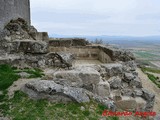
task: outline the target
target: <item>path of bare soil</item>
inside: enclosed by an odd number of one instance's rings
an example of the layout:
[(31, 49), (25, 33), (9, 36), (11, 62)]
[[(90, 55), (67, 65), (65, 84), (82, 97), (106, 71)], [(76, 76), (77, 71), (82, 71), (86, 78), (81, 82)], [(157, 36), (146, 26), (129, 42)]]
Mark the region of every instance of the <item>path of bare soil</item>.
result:
[(154, 106), (153, 111), (157, 112), (158, 115), (160, 112), (160, 89), (151, 81), (149, 79), (146, 74), (145, 74), (141, 71), (142, 70), (138, 68), (137, 71), (139, 75), (139, 76), (141, 79), (143, 87), (152, 92), (155, 94), (155, 102)]

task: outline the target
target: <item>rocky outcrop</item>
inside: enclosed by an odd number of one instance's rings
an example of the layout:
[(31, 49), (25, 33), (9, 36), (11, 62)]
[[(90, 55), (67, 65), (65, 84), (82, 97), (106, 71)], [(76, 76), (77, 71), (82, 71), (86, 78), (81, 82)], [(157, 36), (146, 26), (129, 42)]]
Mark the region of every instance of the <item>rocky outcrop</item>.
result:
[(72, 67), (72, 63), (75, 58), (73, 54), (69, 53), (60, 52), (58, 53), (48, 53), (46, 56), (46, 63), (48, 66), (59, 67), (60, 67), (64, 68), (69, 67), (67, 68)]
[(72, 102), (70, 101), (81, 103), (88, 102), (93, 99), (102, 104), (107, 105), (105, 106), (110, 106), (110, 109), (115, 109), (114, 103), (113, 105), (110, 105), (111, 101), (110, 99), (106, 97), (106, 98), (98, 96), (97, 95), (82, 88), (72, 87), (64, 85), (62, 85), (58, 84), (53, 81), (41, 80), (33, 80), (35, 81), (28, 82), (21, 90), (27, 94), (28, 94), (31, 99), (36, 99), (34, 100), (43, 99), (48, 99), (49, 101), (56, 102)]
[[(142, 89), (141, 83), (138, 78), (136, 74), (133, 74), (134, 77), (129, 81), (127, 80), (122, 80), (126, 78), (123, 75), (119, 74), (119, 76), (114, 77), (114, 76), (107, 79), (106, 77), (102, 77), (100, 73), (101, 73), (102, 70), (104, 73), (103, 69), (104, 65), (101, 66), (103, 67), (98, 66), (94, 66), (78, 67), (71, 70), (66, 70), (55, 72), (53, 76), (53, 80), (39, 80), (41, 81), (35, 80), (28, 83), (23, 87), (22, 91), (26, 93), (33, 99), (47, 99), (54, 102), (66, 102), (75, 101), (80, 103), (83, 102), (88, 102), (92, 99), (93, 99), (107, 106), (113, 106), (109, 108), (111, 108), (116, 111), (116, 107), (119, 109), (133, 111), (137, 110), (144, 111), (148, 111), (152, 110), (154, 103), (155, 95), (151, 93), (143, 88)], [(122, 65), (122, 74), (126, 74), (126, 70), (125, 72)], [(118, 64), (113, 65), (112, 63), (112, 67)], [(131, 81), (136, 81), (135, 83)], [(127, 71), (129, 72), (134, 71), (130, 70), (132, 71)]]
[(122, 81), (120, 77), (118, 76), (116, 77), (111, 77), (108, 81), (110, 85), (111, 88), (114, 89), (120, 89), (122, 85)]
[[(132, 62), (128, 62), (126, 63), (122, 62), (109, 64), (103, 64), (100, 66), (87, 66), (77, 67), (71, 70), (58, 71), (54, 73), (54, 77), (53, 81), (54, 81), (58, 84), (64, 84), (68, 86), (76, 87), (81, 88), (88, 90), (94, 94), (95, 94), (102, 97), (102, 98), (109, 97), (113, 98), (114, 101), (118, 108), (125, 110), (128, 109), (132, 111), (134, 111), (137, 109), (139, 109), (143, 111), (148, 111), (152, 109), (154, 104), (154, 95), (151, 94), (143, 89), (141, 81), (135, 71), (135, 64), (132, 60)], [(82, 73), (84, 77), (81, 76)], [(94, 76), (96, 75), (97, 77)]]
[(57, 84), (53, 81), (49, 81), (43, 80), (39, 81), (35, 80), (35, 81), (30, 82), (26, 84), (24, 88), (21, 90), (27, 93), (32, 99), (44, 99), (55, 100), (59, 102), (64, 100), (62, 99), (66, 97), (65, 102), (69, 101), (73, 101), (72, 100), (80, 103), (85, 102), (89, 102), (90, 100), (86, 93), (85, 92), (82, 88), (77, 88), (66, 86), (64, 86)]
[(26, 54), (26, 53), (37, 54), (43, 54), (48, 53), (48, 44), (46, 42), (40, 41), (26, 40), (16, 40), (12, 42), (11, 51), (11, 53), (18, 53), (22, 52)]
[(139, 79), (137, 75), (132, 81), (131, 79), (130, 86), (134, 86), (138, 88), (142, 88), (142, 84), (140, 79)]
[[(48, 39), (46, 34), (43, 34), (46, 36), (41, 35), (40, 34), (33, 26), (28, 25), (26, 21), (20, 18), (19, 18), (15, 20), (11, 20), (5, 27), (4, 30), (0, 31), (0, 53), (2, 53), (0, 59), (0, 64), (9, 64), (22, 67), (42, 67), (40, 68), (49, 67), (59, 67), (68, 68), (72, 66), (72, 61), (74, 60), (74, 56), (72, 54), (68, 53), (62, 53), (64, 52), (56, 53), (49, 53), (48, 49), (48, 45), (47, 41)], [(44, 39), (45, 37), (45, 41)]]
[(71, 61), (70, 62), (63, 59), (60, 55), (56, 53), (56, 58), (53, 57), (55, 57), (54, 55), (50, 56), (50, 54), (34, 54), (34, 55), (32, 54), (17, 53), (13, 54), (5, 54), (0, 56), (0, 64), (9, 64), (19, 68), (24, 68), (29, 67), (29, 68), (31, 67), (40, 68), (53, 67), (68, 68), (72, 66), (72, 65), (69, 63), (74, 60), (74, 58), (71, 54), (67, 55), (71, 57), (67, 58)]
[(148, 111), (151, 111), (153, 108), (155, 100), (155, 95), (149, 91), (143, 88), (142, 91), (143, 92), (142, 96), (147, 102), (146, 107), (145, 105), (145, 109)]
[(71, 86), (80, 87), (82, 87), (93, 92), (94, 90), (95, 92), (95, 87), (100, 81), (101, 80), (99, 72), (94, 69), (90, 67), (78, 67), (72, 70), (64, 71), (59, 71), (54, 73), (55, 78), (64, 79), (71, 80), (69, 81)]
[[(91, 56), (88, 58), (96, 58), (104, 63), (103, 64), (90, 66), (72, 67), (72, 64), (75, 58), (74, 52), (80, 52), (84, 47), (87, 48), (89, 44), (83, 39), (74, 39), (68, 40), (64, 39), (60, 39), (60, 41), (50, 41), (49, 44), (56, 47), (59, 46), (68, 47), (65, 52), (61, 51), (57, 52), (48, 52), (48, 44), (47, 40), (42, 39), (38, 40), (40, 36), (37, 35), (37, 31), (33, 26), (28, 26), (26, 22), (22, 19), (16, 19), (18, 20), (13, 20), (5, 26), (4, 30), (0, 34), (0, 53), (2, 53), (0, 57), (0, 64), (10, 64), (19, 67), (40, 67), (38, 68), (54, 67), (69, 68), (67, 69), (62, 69), (53, 73), (53, 78), (49, 81), (45, 80), (37, 81), (36, 80), (28, 83), (24, 86), (22, 90), (26, 93), (33, 99), (46, 99), (57, 102), (64, 102), (75, 101), (80, 103), (83, 102), (88, 102), (93, 99), (105, 105), (115, 111), (115, 104), (119, 108), (123, 110), (130, 109), (128, 110), (135, 111), (137, 108), (143, 111), (148, 111), (152, 110), (154, 103), (155, 96), (148, 91), (142, 88), (142, 84), (136, 72), (136, 65), (134, 61), (134, 57), (132, 53), (126, 51), (113, 48), (114, 47), (100, 45), (96, 46), (89, 45), (93, 53), (91, 53), (86, 49), (80, 53), (85, 59), (87, 56)], [(74, 50), (73, 54), (67, 51), (67, 50), (74, 45)], [(101, 58), (99, 59), (97, 54), (101, 54)], [(83, 52), (87, 54), (83, 55)]]
[[(21, 40), (27, 39), (32, 40), (43, 40), (43, 33), (41, 37), (38, 37), (40, 33), (33, 27), (35, 26), (32, 26), (28, 25), (28, 23), (23, 19), (19, 18), (15, 20), (12, 20), (6, 25), (4, 29), (10, 32), (9, 36), (12, 41), (14, 40), (18, 40), (16, 39)], [(48, 40), (47, 36), (49, 35), (45, 35), (48, 33), (44, 34), (44, 37)], [(40, 39), (37, 39), (38, 38)]]
[(104, 71), (102, 73), (102, 77), (103, 75), (106, 79), (114, 76), (122, 76), (123, 69), (121, 68), (123, 68), (122, 64), (118, 63), (112, 63), (110, 64), (104, 64), (103, 63), (102, 68), (104, 68)]
[(96, 86), (96, 91), (97, 95), (101, 96), (102, 97), (106, 97), (110, 96), (110, 86), (108, 82), (109, 81), (103, 81), (101, 80)]
[(127, 62), (123, 62), (108, 64), (100, 65), (102, 66), (100, 71), (99, 71), (102, 77), (102, 79), (107, 80), (110, 85), (111, 90), (110, 96), (112, 96), (118, 108), (120, 108), (124, 110), (128, 109), (131, 110), (137, 109), (137, 108), (143, 111), (151, 111), (149, 110), (153, 109), (154, 103), (154, 98), (155, 96), (149, 92), (143, 89), (142, 86), (141, 80), (139, 78), (137, 73), (135, 72), (136, 68), (134, 61), (129, 61)]
[(138, 111), (140, 108), (144, 108), (146, 104), (146, 101), (143, 99), (139, 97), (135, 98), (134, 98), (127, 96), (123, 96), (122, 99), (116, 102), (116, 106), (119, 108), (123, 109), (124, 110), (131, 111), (135, 111), (135, 109), (136, 107)]

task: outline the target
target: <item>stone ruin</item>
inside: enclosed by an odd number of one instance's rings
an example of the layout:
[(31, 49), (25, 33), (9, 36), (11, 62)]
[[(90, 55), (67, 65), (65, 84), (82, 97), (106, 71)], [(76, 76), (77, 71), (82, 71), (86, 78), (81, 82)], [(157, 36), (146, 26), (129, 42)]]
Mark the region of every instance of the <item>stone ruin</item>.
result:
[(11, 20), (4, 28), (0, 34), (0, 41), (1, 39), (0, 47), (0, 51), (1, 55), (0, 60), (0, 64), (11, 64), (16, 66), (18, 64), (19, 67), (45, 67), (49, 66), (69, 67), (71, 66), (70, 61), (72, 61), (72, 57), (74, 57), (70, 54), (66, 54), (60, 53), (59, 54), (53, 53), (49, 53), (48, 47), (48, 43), (47, 42), (49, 38), (48, 39), (48, 34), (45, 32), (37, 32), (37, 31), (33, 26), (29, 26), (27, 23), (27, 22), (20, 18), (19, 18), (15, 20)]
[[(47, 99), (54, 102), (68, 102), (73, 101), (81, 103), (82, 102), (88, 102), (93, 99), (105, 105), (114, 111), (120, 109), (124, 110), (137, 111), (135, 110), (144, 111), (151, 111), (154, 105), (155, 95), (150, 92), (144, 88), (142, 86), (141, 80), (140, 80), (136, 71), (136, 65), (134, 61), (135, 59), (132, 53), (127, 51), (114, 48), (112, 46), (98, 45), (94, 45), (90, 43), (84, 39), (80, 38), (75, 38), (49, 39), (47, 32), (39, 32), (32, 26), (28, 25), (26, 21), (21, 18), (18, 18), (9, 22), (0, 33), (0, 64), (10, 64), (19, 68), (34, 67), (43, 68), (41, 69), (49, 68), (54, 70), (56, 68), (63, 68), (50, 73), (48, 78), (41, 80), (36, 80), (29, 82), (23, 86), (21, 90), (29, 95), (30, 99)], [(77, 66), (73, 65), (76, 60), (97, 60), (101, 62), (101, 64), (83, 65)]]
[[(35, 100), (42, 99), (47, 99), (54, 102), (68, 102), (72, 101), (80, 103), (83, 102), (88, 102), (94, 100), (106, 106), (114, 111), (119, 109), (124, 110), (137, 111), (151, 111), (154, 105), (155, 95), (150, 92), (144, 88), (142, 86), (141, 80), (140, 80), (136, 71), (136, 65), (134, 61), (135, 59), (132, 53), (124, 50), (117, 49), (107, 45), (94, 45), (90, 43), (85, 39), (81, 38), (71, 38), (49, 39), (47, 32), (38, 32), (34, 27), (30, 25), (30, 6), (29, 0), (2, 0), (0, 3), (1, 4), (0, 11), (0, 64), (9, 64), (16, 67), (21, 68), (26, 68), (35, 67), (44, 69), (49, 68), (51, 69), (51, 72), (47, 73), (45, 77), (41, 80), (34, 80), (25, 84), (21, 89), (24, 92), (28, 94), (30, 98)], [(74, 64), (79, 60), (95, 60), (99, 61), (99, 64), (84, 64), (78, 65)]]

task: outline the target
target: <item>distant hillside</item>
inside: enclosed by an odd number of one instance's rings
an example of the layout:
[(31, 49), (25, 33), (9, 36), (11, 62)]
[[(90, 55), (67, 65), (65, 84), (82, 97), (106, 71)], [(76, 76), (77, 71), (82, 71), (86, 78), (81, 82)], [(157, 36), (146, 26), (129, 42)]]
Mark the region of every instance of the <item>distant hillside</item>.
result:
[(127, 47), (128, 48), (133, 47), (137, 47), (148, 46), (153, 45), (160, 46), (160, 36), (150, 36), (140, 37), (124, 36), (109, 36), (105, 35), (99, 36), (79, 36), (81, 35), (74, 36), (60, 35), (54, 34), (56, 35), (50, 35), (50, 37), (61, 38), (77, 37), (81, 37), (86, 38), (90, 41), (93, 41), (97, 39), (100, 39), (104, 41), (104, 43), (114, 44), (119, 46), (123, 48)]

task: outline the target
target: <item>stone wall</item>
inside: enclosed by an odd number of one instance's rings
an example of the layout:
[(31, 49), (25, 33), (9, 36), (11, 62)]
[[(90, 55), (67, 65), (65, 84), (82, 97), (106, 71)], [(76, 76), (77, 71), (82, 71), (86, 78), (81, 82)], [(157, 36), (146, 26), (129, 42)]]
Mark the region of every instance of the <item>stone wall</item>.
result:
[(48, 41), (49, 37), (47, 32), (37, 32), (35, 35), (35, 39), (37, 40)]
[(12, 19), (22, 18), (26, 20), (29, 25), (30, 23), (30, 1), (28, 0), (0, 0), (0, 30), (3, 29), (4, 26)]
[(99, 60), (103, 63), (108, 63), (112, 62), (112, 61), (109, 55), (107, 55), (104, 51), (100, 50), (98, 46), (81, 46), (75, 47), (77, 46), (69, 47), (53, 47), (49, 45), (50, 46), (49, 49), (50, 52), (58, 52), (62, 51), (66, 53), (70, 53), (74, 54), (77, 60)]
[(58, 52), (62, 51), (66, 53), (71, 53), (75, 55), (76, 59), (81, 60), (81, 59), (96, 60), (98, 59), (98, 53), (100, 52), (98, 48), (96, 46), (95, 48), (91, 46), (92, 47), (86, 46), (81, 46), (77, 47), (49, 47), (49, 51), (52, 52)]
[(112, 62), (111, 57), (103, 51), (99, 49), (98, 59), (103, 63), (108, 63)]
[(86, 39), (80, 38), (62, 38), (56, 39), (57, 38), (53, 39), (52, 38), (49, 42), (49, 46), (50, 45), (53, 47), (64, 47), (79, 46), (85, 46), (89, 44), (87, 40), (86, 42)]
[(95, 45), (79, 46), (74, 46), (66, 47), (60, 46), (56, 47), (51, 44), (49, 44), (49, 51), (52, 52), (59, 52), (64, 51), (62, 52), (70, 53), (74, 54), (77, 60), (99, 60), (103, 63), (110, 63), (116, 61), (121, 61), (125, 62), (128, 61), (133, 60), (135, 59), (132, 53), (124, 50), (116, 49), (112, 48), (111, 46)]

